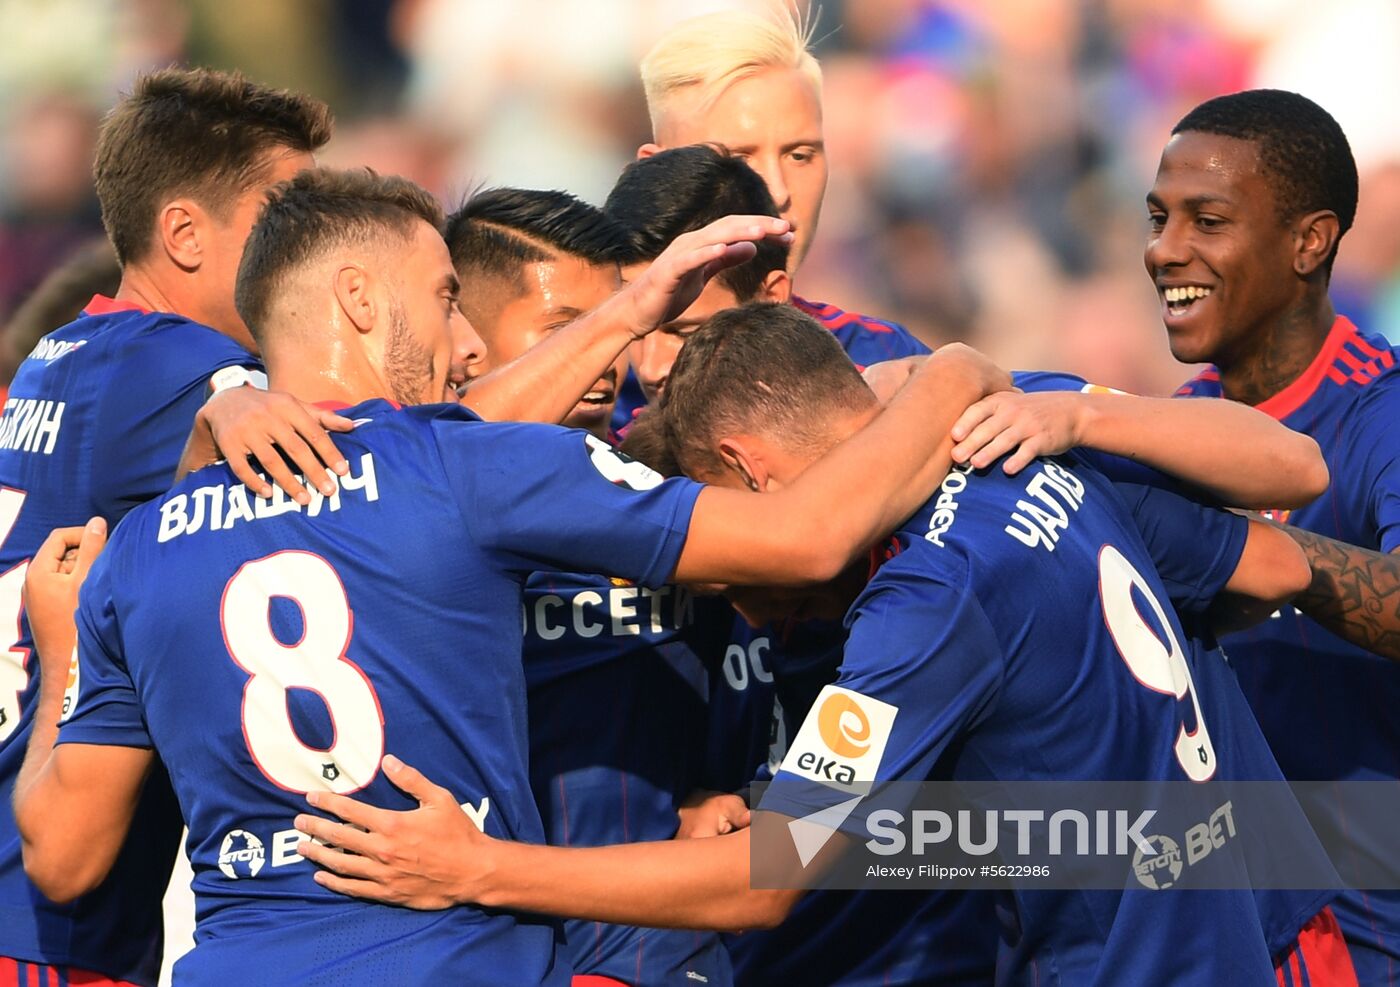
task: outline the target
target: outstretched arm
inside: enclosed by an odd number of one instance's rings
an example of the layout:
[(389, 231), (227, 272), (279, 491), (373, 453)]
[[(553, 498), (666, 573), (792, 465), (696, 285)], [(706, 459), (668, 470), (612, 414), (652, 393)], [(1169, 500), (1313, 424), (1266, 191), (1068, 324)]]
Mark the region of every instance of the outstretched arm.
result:
[(765, 495), (707, 486), (697, 501), (685, 546), (675, 570), (674, 581), (774, 585), (831, 580), (926, 501), (946, 476), (951, 464), (952, 441), (948, 436), (950, 426), (970, 403), (1009, 384), (1009, 376), (972, 349), (956, 344), (943, 347), (914, 372), (907, 383), (871, 423), (802, 472), (791, 485)]
[(1311, 502), (1326, 490), (1330, 476), (1315, 440), (1289, 429), (1268, 416), (1237, 402), (1201, 399), (1157, 399), (1124, 394), (1048, 391), (1033, 393), (997, 393), (973, 405), (954, 427), (954, 459), (981, 468), (1015, 449), (1003, 466), (1008, 475), (1016, 473), (1038, 455), (1055, 455), (1075, 446), (1084, 446), (1143, 463), (1186, 482), (1226, 505), (1255, 509), (1292, 508)]
[(388, 778), (419, 801), (419, 808), (405, 812), (379, 809), (342, 796), (318, 792), (307, 796), (313, 807), (339, 816), (345, 823), (308, 815), (297, 816), (296, 827), (317, 840), (299, 843), (299, 852), (327, 869), (316, 873), (317, 882), (337, 892), (409, 907), (439, 909), (467, 903), (581, 919), (655, 927), (732, 930), (772, 927), (782, 921), (800, 896), (800, 889), (766, 890), (749, 888), (749, 829), (707, 839), (653, 842), (594, 848), (560, 848), (503, 841), (484, 835), (462, 811), (451, 794), (391, 756), (382, 762)]
[(1311, 570), (1311, 584), (1292, 601), (1294, 606), (1340, 637), (1381, 656), (1400, 661), (1400, 554), (1400, 550), (1389, 554), (1362, 548), (1291, 526), (1279, 525), (1302, 549)]
[(677, 238), (635, 281), (602, 305), (552, 335), (512, 361), (469, 384), (460, 402), (485, 420), (560, 423), (627, 346), (675, 318), (693, 303), (708, 279), (720, 271), (750, 259), (755, 251), (754, 242), (766, 238), (791, 240), (787, 221), (767, 216), (730, 216)]

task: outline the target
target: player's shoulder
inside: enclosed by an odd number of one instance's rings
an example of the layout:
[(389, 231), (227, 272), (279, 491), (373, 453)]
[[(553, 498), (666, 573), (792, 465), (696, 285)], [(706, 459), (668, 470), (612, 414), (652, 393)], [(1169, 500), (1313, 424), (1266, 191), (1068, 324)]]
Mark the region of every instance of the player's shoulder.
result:
[(931, 350), (916, 338), (907, 328), (896, 322), (842, 309), (830, 303), (808, 300), (795, 295), (791, 299), (792, 305), (816, 320), (835, 335), (856, 363), (866, 364), (906, 356), (927, 354)]

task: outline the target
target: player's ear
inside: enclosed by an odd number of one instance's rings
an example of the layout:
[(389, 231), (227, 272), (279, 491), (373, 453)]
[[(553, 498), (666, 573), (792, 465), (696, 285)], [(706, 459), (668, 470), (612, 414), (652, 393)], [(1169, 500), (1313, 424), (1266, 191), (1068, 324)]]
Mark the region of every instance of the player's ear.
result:
[(786, 270), (780, 269), (770, 272), (765, 276), (759, 290), (756, 300), (780, 303), (786, 303), (790, 300), (792, 292), (790, 276)]
[(749, 490), (756, 492), (766, 492), (770, 489), (771, 478), (760, 451), (752, 440), (745, 436), (732, 436), (721, 439), (718, 445), (719, 455), (726, 468), (738, 476)]
[(345, 264), (336, 270), (333, 281), (335, 295), (339, 306), (349, 320), (360, 333), (367, 333), (374, 328), (377, 306), (369, 276), (363, 268), (355, 264)]
[(1327, 259), (1331, 254), (1340, 236), (1340, 222), (1334, 211), (1320, 210), (1300, 218), (1297, 228), (1294, 262), (1295, 273), (1304, 278), (1309, 277), (1323, 267)]
[(636, 153), (636, 159), (640, 160), (648, 158), (658, 153), (664, 149), (661, 146), (653, 142), (648, 142), (640, 146)]
[(158, 212), (156, 234), (161, 248), (171, 261), (187, 272), (197, 271), (203, 262), (203, 245), (199, 236), (207, 224), (207, 214), (197, 203), (187, 199), (177, 199), (165, 204)]

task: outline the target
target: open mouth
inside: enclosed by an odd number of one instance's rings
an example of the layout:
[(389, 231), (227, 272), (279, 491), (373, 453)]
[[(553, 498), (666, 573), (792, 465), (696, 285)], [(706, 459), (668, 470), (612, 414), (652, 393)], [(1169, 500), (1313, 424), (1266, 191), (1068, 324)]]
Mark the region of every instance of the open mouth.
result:
[(1167, 287), (1162, 289), (1161, 293), (1166, 305), (1168, 314), (1175, 318), (1190, 314), (1198, 304), (1213, 293), (1213, 288), (1192, 285)]
[(612, 403), (615, 397), (615, 392), (610, 389), (603, 390), (595, 389), (586, 393), (580, 400), (580, 404), (599, 406)]

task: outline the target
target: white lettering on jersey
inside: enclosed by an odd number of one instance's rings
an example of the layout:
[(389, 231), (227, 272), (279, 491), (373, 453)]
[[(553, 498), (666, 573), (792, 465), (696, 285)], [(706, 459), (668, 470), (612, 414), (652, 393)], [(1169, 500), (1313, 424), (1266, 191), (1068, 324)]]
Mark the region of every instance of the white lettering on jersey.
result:
[(60, 341), (44, 337), (38, 343), (26, 359), (52, 362), (84, 346), (88, 340)]
[(1029, 548), (1042, 547), (1053, 553), (1062, 531), (1070, 524), (1071, 512), (1077, 512), (1082, 505), (1085, 489), (1082, 481), (1070, 471), (1052, 462), (1043, 462), (1031, 477), (1025, 489), (1026, 498), (1019, 500), (1004, 531)]
[(767, 635), (753, 638), (749, 643), (747, 649), (740, 643), (731, 643), (727, 648), (721, 665), (727, 683), (733, 690), (741, 692), (746, 690), (750, 682), (750, 670), (752, 670), (752, 679), (761, 683), (768, 684), (773, 683), (773, 677), (764, 660), (764, 655), (771, 649), (771, 641)]
[(663, 586), (656, 589), (628, 586), (614, 586), (605, 594), (594, 590), (583, 590), (570, 597), (547, 593), (524, 603), (524, 631), (544, 641), (559, 640), (572, 628), (577, 636), (591, 639), (605, 632), (615, 637), (640, 635), (645, 630), (657, 635), (668, 629), (678, 630), (694, 622), (694, 599), (690, 591), (682, 587)]
[(160, 506), (161, 519), (157, 533), (158, 542), (164, 543), (178, 536), (193, 534), (206, 528), (211, 531), (229, 530), (239, 523), (276, 517), (291, 512), (304, 512), (310, 517), (318, 517), (324, 508), (333, 513), (341, 509), (341, 492), (362, 492), (366, 503), (380, 499), (373, 455), (365, 452), (360, 459), (358, 476), (353, 468), (348, 476), (339, 477), (332, 473), (330, 477), (337, 489), (328, 498), (312, 485), (307, 485), (311, 500), (305, 508), (289, 498), (281, 488), (275, 486), (269, 499), (251, 495), (244, 484), (225, 484), (200, 487), (188, 494), (175, 494)]
[(955, 519), (958, 506), (957, 497), (966, 487), (968, 482), (967, 475), (972, 467), (964, 465), (954, 467), (941, 485), (928, 526), (928, 530), (924, 537), (928, 541), (940, 547), (944, 547), (942, 537), (949, 529)]
[(12, 398), (5, 402), (0, 423), (0, 450), (13, 450), (50, 455), (56, 444), (66, 403), (61, 401)]

